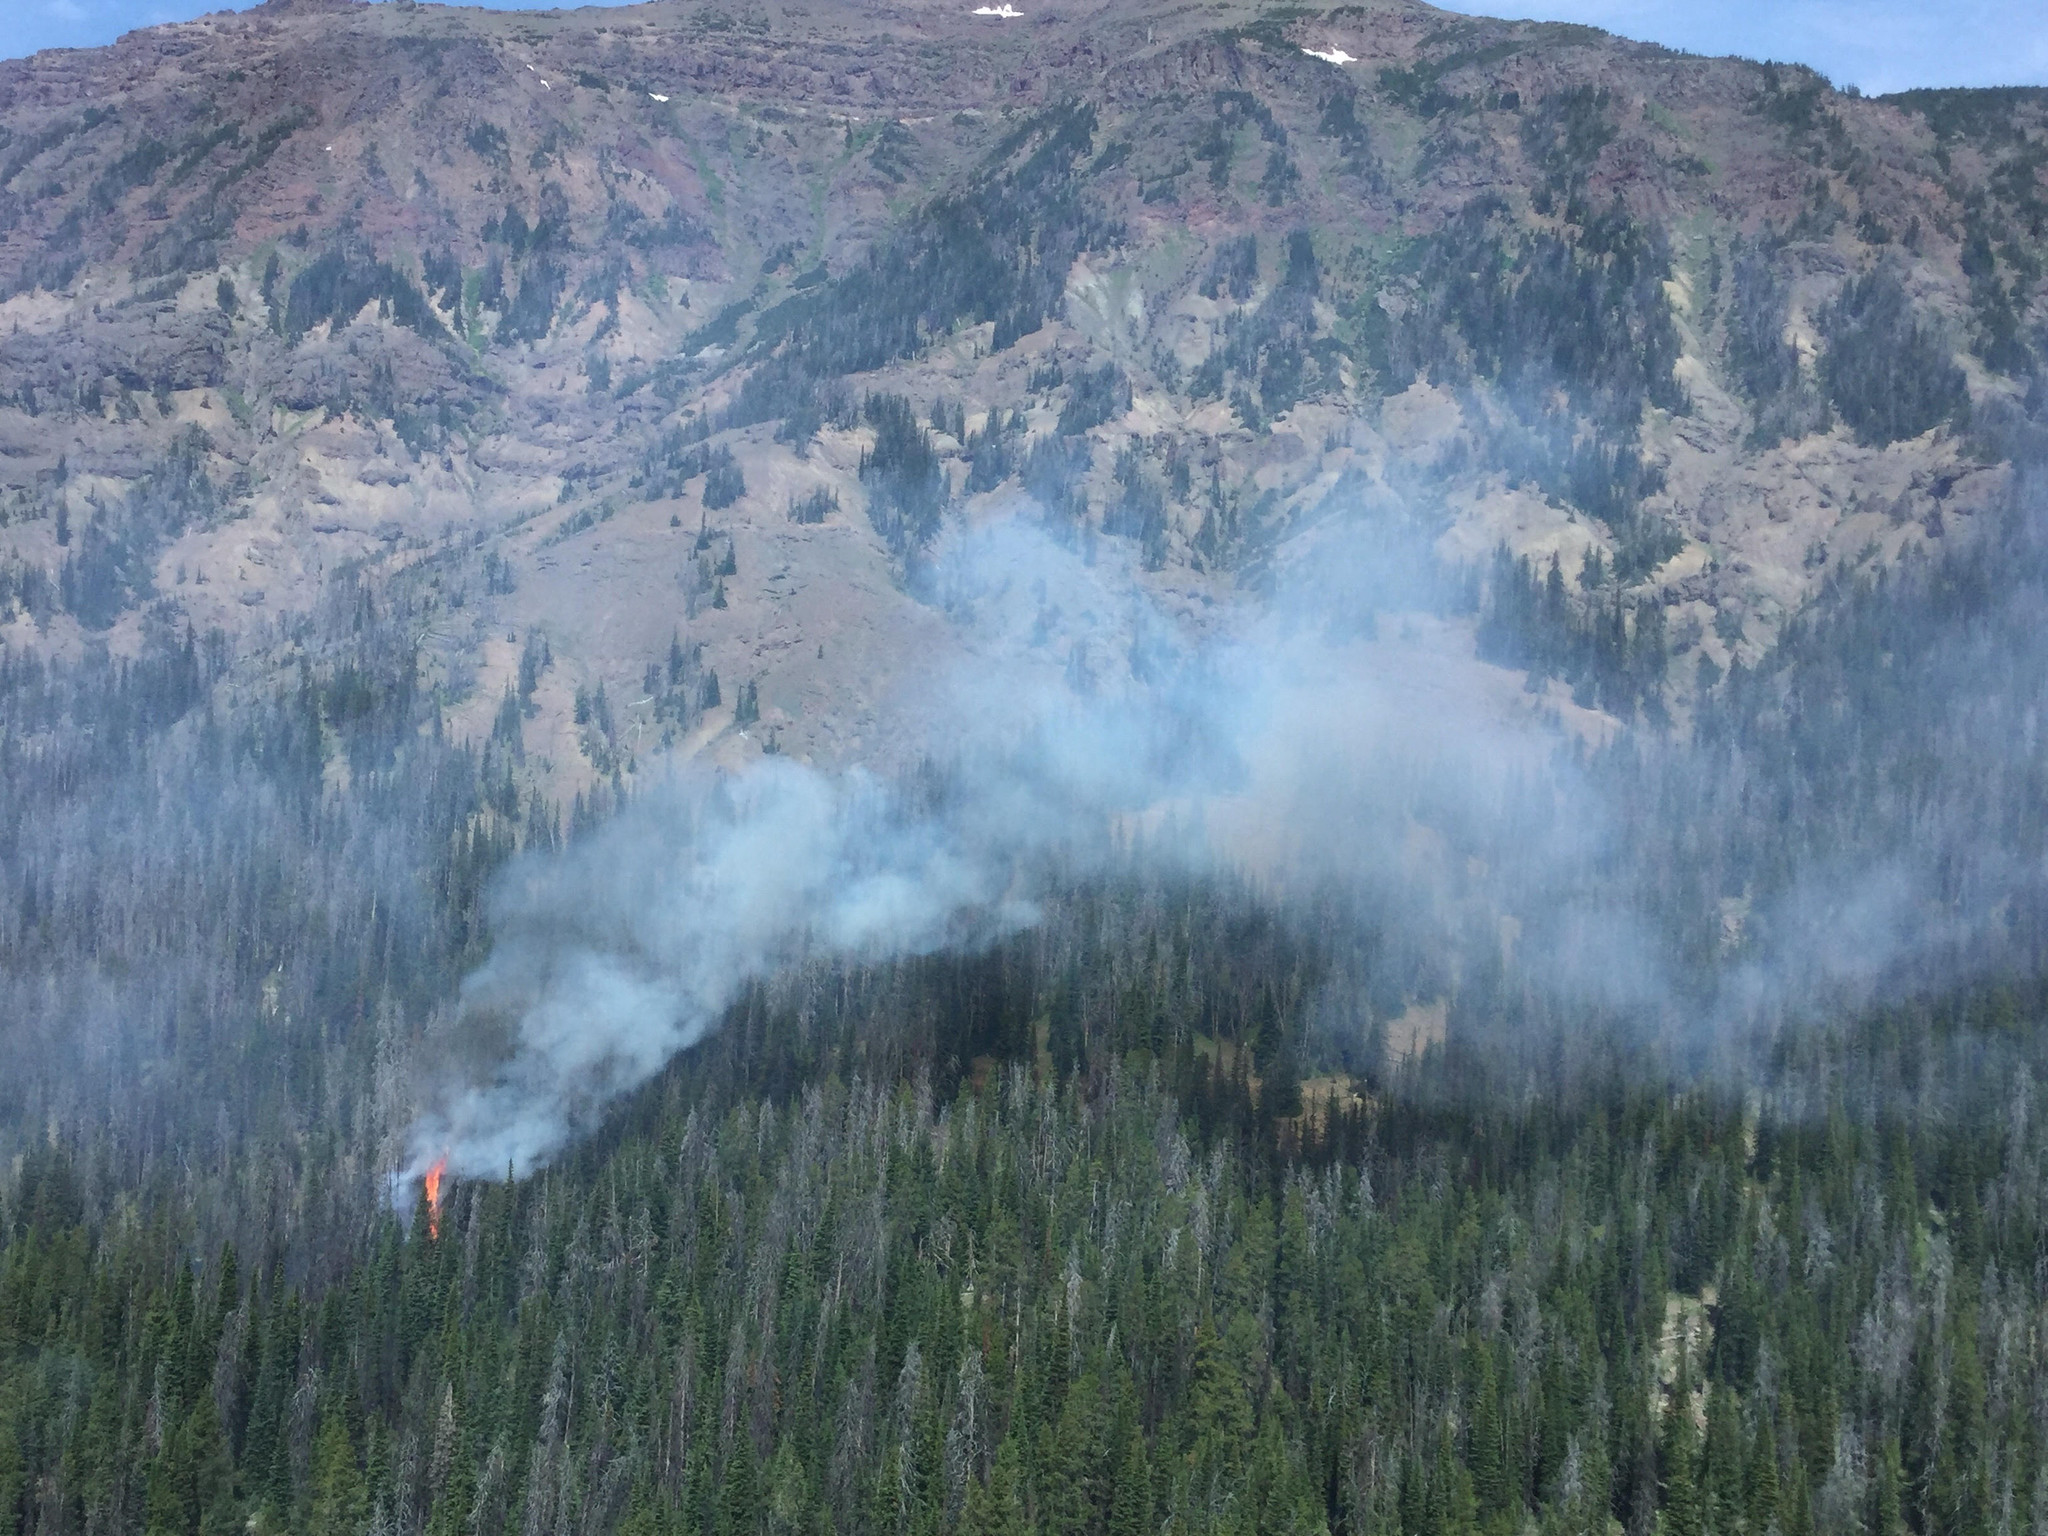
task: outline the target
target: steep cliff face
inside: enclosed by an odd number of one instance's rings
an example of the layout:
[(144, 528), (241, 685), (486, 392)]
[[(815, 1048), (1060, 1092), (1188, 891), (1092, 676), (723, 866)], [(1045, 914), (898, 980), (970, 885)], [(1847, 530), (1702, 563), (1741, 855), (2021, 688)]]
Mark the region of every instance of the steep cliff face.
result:
[(308, 0), (133, 34), (111, 48), (0, 65), (0, 637), (20, 651), (133, 650), (152, 626), (225, 631), (259, 674), (333, 638), (332, 594), (401, 583), (429, 615), (418, 641), (457, 732), (516, 731), (533, 777), (558, 795), (672, 750), (869, 757), (901, 742), (935, 659), (975, 642), (919, 575), (963, 522), (1022, 514), (1072, 542), (1111, 541), (1191, 615), (1277, 580), (1316, 539), (1420, 544), (1475, 583), (1446, 599), (1452, 641), (1612, 714), (1679, 714), (1831, 577), (1959, 536), (2003, 494), (2013, 440), (2040, 411), (2032, 324), (2048, 217), (2048, 106), (2028, 92), (1845, 98), (1802, 70), (1681, 56), (1574, 27), (1463, 19), (1407, 3), (1262, 11), (1241, 4), (1040, 6), (1007, 20), (959, 4), (689, 5), (541, 14)]

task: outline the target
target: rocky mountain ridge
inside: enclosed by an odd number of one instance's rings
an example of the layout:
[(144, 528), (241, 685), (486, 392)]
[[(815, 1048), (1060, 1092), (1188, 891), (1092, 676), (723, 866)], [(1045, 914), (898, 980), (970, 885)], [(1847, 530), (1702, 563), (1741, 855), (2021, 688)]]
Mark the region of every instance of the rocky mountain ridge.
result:
[[(418, 649), (457, 733), (510, 739), (535, 782), (560, 798), (670, 752), (861, 759), (901, 749), (935, 659), (977, 646), (925, 579), (961, 526), (1021, 515), (1077, 547), (1113, 540), (1168, 609), (1210, 625), (1331, 540), (1431, 555), (1429, 596), (1460, 656), (1529, 671), (1529, 698), (1564, 714), (1677, 719), (1734, 664), (1751, 663), (1821, 584), (1960, 537), (2002, 501), (2015, 435), (2036, 431), (2048, 106), (2038, 92), (1841, 96), (1808, 70), (1687, 57), (1572, 27), (1468, 19), (1401, 2), (1330, 8), (1047, 6), (1008, 20), (954, 5), (651, 5), (561, 14), (294, 0), (0, 66), (0, 637), (20, 654), (64, 655), (186, 627), (230, 635), (257, 679), (346, 647), (345, 604), (399, 583), (423, 606)], [(1118, 644), (1055, 613), (1045, 666)], [(1362, 610), (1416, 606), (1393, 588), (1359, 595)]]

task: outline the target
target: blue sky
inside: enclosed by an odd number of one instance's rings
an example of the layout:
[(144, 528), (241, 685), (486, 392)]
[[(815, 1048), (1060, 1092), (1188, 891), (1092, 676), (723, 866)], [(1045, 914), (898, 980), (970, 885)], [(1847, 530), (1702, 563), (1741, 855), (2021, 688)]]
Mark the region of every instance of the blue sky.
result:
[[(1703, 53), (1731, 53), (1811, 64), (1841, 85), (1855, 84), (1871, 94), (1920, 85), (2048, 84), (2048, 0), (1436, 0), (1458, 11), (1586, 22), (1626, 35)], [(193, 16), (219, 7), (219, 0), (0, 0), (0, 57), (19, 56), (42, 48), (95, 46), (133, 28)]]
[(1855, 84), (1871, 95), (1918, 86), (2048, 85), (2048, 0), (1433, 0), (1447, 8), (1470, 13), (1585, 22), (1613, 32), (1699, 53), (1728, 54), (1810, 64), (1844, 87)]

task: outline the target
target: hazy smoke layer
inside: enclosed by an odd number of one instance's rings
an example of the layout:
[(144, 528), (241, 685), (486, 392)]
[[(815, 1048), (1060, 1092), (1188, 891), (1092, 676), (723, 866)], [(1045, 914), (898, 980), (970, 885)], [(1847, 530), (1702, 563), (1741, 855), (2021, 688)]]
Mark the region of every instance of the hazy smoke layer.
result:
[(1934, 723), (1930, 758), (1907, 723), (1893, 727), (1923, 771), (1907, 817), (1888, 815), (1889, 788), (1857, 790), (1860, 758), (1836, 753), (1822, 716), (1790, 699), (1773, 768), (1746, 749), (1646, 740), (1589, 769), (1588, 750), (1616, 737), (1615, 722), (1527, 692), (1519, 675), (1474, 660), (1468, 624), (1438, 615), (1427, 564), (1339, 522), (1291, 541), (1298, 557), (1268, 602), (1228, 606), (1148, 586), (1107, 551), (1090, 561), (1018, 523), (953, 537), (932, 577), (932, 597), (956, 622), (960, 657), (949, 676), (924, 680), (925, 747), (942, 772), (896, 780), (766, 759), (734, 778), (685, 777), (650, 792), (565, 854), (516, 860), (493, 895), (494, 954), (462, 989), (463, 1020), (494, 1049), (414, 1130), (419, 1165), (446, 1151), (456, 1171), (488, 1176), (535, 1166), (712, 1027), (748, 984), (802, 958), (903, 956), (979, 942), (1032, 919), (1050, 872), (1084, 878), (1138, 839), (1149, 857), (1247, 873), (1275, 890), (1336, 882), (1360, 892), (1450, 994), (1460, 965), (1511, 968), (1517, 986), (1576, 1003), (1631, 1010), (1680, 1037), (1820, 994), (1865, 990), (1898, 963), (1955, 976), (1984, 961), (1986, 934), (2011, 949), (2009, 895), (2041, 881), (2039, 857), (2005, 850), (1987, 805), (2031, 806), (2033, 794), (1985, 797), (1980, 766), (2027, 757), (2048, 667), (2034, 666), (1988, 696), (1970, 686), (2031, 607), (2002, 600), (1987, 621), (1950, 638), (1934, 606), (1915, 681), (1865, 709)]
[[(1233, 629), (1198, 635), (1167, 617), (1126, 569), (1087, 560), (1018, 525), (958, 539), (934, 575), (935, 595), (959, 623), (966, 660), (938, 684), (940, 789), (919, 795), (858, 770), (833, 774), (774, 757), (723, 781), (688, 775), (643, 795), (606, 827), (559, 855), (517, 860), (493, 895), (493, 956), (462, 988), (465, 1019), (500, 1042), (501, 1060), (418, 1125), (412, 1144), (422, 1164), (446, 1150), (456, 1171), (486, 1176), (543, 1162), (603, 1107), (709, 1031), (747, 984), (803, 956), (904, 956), (983, 940), (1033, 918), (1037, 879), (1055, 856), (1064, 878), (1099, 866), (1118, 842), (1141, 837), (1155, 856), (1226, 861), (1264, 875), (1399, 879), (1414, 889), (1416, 920), (1449, 914), (1461, 883), (1445, 850), (1500, 822), (1516, 775), (1540, 776), (1553, 742), (1517, 703), (1514, 680), (1458, 657), (1433, 620), (1407, 642), (1374, 642), (1302, 601), (1277, 603)], [(1530, 827), (1531, 863), (1557, 864), (1551, 833)]]

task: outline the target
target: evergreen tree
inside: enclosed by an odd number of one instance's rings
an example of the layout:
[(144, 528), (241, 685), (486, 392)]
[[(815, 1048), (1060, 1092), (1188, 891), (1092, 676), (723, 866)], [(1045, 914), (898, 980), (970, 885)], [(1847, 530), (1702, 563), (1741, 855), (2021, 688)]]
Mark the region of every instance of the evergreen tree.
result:
[(1702, 1459), (1703, 1527), (1709, 1536), (1738, 1536), (1745, 1513), (1745, 1460), (1739, 1409), (1734, 1391), (1723, 1381), (1710, 1383), (1707, 1400), (1707, 1422)]
[(1748, 1495), (1746, 1513), (1746, 1536), (1767, 1536), (1772, 1531), (1783, 1532), (1787, 1529), (1780, 1520), (1780, 1484), (1779, 1461), (1774, 1430), (1767, 1413), (1759, 1413), (1748, 1462)]
[(310, 1475), (310, 1496), (305, 1527), (310, 1536), (360, 1536), (369, 1513), (367, 1490), (344, 1415), (338, 1405), (330, 1405), (322, 1412), (312, 1448)]
[(1127, 1437), (1124, 1451), (1116, 1471), (1107, 1526), (1107, 1536), (1150, 1536), (1152, 1487), (1150, 1466), (1143, 1438), (1134, 1423)]
[(1468, 1438), (1467, 1461), (1473, 1481), (1479, 1519), (1488, 1527), (1504, 1526), (1511, 1528), (1518, 1499), (1514, 1495), (1508, 1474), (1505, 1437), (1497, 1378), (1490, 1350), (1480, 1351), (1480, 1377), (1472, 1411)]
[(1662, 1484), (1662, 1501), (1659, 1523), (1660, 1536), (1705, 1536), (1706, 1520), (1699, 1480), (1699, 1435), (1692, 1416), (1690, 1377), (1683, 1363), (1685, 1351), (1681, 1345), (1681, 1366), (1672, 1396), (1665, 1410), (1659, 1455)]

